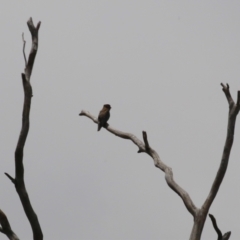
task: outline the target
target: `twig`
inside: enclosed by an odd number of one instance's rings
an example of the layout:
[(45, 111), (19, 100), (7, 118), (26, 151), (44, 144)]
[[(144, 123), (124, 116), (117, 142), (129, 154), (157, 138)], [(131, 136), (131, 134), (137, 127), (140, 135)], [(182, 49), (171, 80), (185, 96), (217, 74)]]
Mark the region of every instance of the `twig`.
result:
[(222, 233), (220, 229), (218, 228), (217, 223), (215, 217), (211, 214), (209, 214), (209, 216), (212, 222), (214, 228), (217, 233), (218, 237), (218, 240), (220, 240), (222, 237)]
[(150, 150), (150, 146), (148, 142), (147, 133), (146, 131), (142, 131), (143, 138), (145, 145), (146, 152), (149, 152)]
[(22, 33), (23, 47), (23, 52), (25, 63), (25, 68), (27, 65), (27, 61), (25, 53), (25, 49), (26, 41), (24, 39), (24, 33)]
[(218, 240), (228, 240), (230, 237), (231, 233), (230, 231), (226, 233), (223, 235), (222, 234), (221, 230), (218, 228), (217, 223), (215, 217), (211, 214), (209, 214), (209, 216), (212, 222), (214, 228), (217, 233), (218, 236)]
[(15, 183), (16, 182), (14, 178), (9, 175), (9, 174), (5, 172), (5, 175), (11, 180), (14, 185)]

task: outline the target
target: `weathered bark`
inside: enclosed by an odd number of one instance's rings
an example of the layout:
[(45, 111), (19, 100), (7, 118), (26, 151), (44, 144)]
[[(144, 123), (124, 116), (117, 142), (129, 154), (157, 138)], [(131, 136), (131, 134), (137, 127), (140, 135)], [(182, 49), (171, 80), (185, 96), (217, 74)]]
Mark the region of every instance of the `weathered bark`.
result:
[[(234, 132), (236, 117), (239, 111), (240, 107), (240, 91), (238, 91), (238, 96), (237, 103), (235, 104), (230, 94), (228, 85), (226, 86), (221, 84), (224, 92), (226, 96), (229, 103), (229, 116), (227, 138), (224, 149), (222, 160), (216, 177), (213, 183), (210, 193), (202, 207), (198, 208), (195, 206), (188, 193), (175, 182), (173, 178), (173, 174), (172, 169), (162, 162), (158, 154), (154, 149), (150, 147), (147, 137), (147, 133), (143, 130), (143, 137), (144, 143), (131, 133), (122, 132), (113, 128), (108, 124), (105, 126), (106, 130), (119, 137), (124, 139), (128, 139), (132, 141), (139, 149), (138, 153), (144, 152), (148, 154), (153, 159), (155, 166), (161, 170), (165, 173), (165, 179), (169, 187), (180, 196), (184, 203), (187, 209), (192, 215), (194, 219), (194, 223), (190, 237), (190, 240), (200, 240), (201, 235), (208, 211), (217, 193), (227, 168), (231, 147), (233, 142)], [(97, 118), (88, 112), (83, 110), (82, 110), (79, 116), (85, 116), (91, 119), (94, 123), (98, 124)]]
[(190, 240), (199, 240), (202, 232), (207, 214), (212, 203), (215, 198), (223, 179), (227, 169), (230, 154), (234, 138), (234, 135), (236, 118), (239, 112), (240, 108), (240, 91), (238, 91), (237, 100), (237, 101), (236, 105), (232, 98), (229, 89), (229, 85), (227, 84), (228, 85), (221, 84), (223, 88), (222, 89), (226, 96), (229, 106), (228, 122), (227, 131), (227, 135), (225, 144), (221, 161), (218, 171), (208, 196), (201, 208), (201, 215), (194, 219), (194, 224), (191, 235)]
[[(138, 153), (144, 152), (146, 153), (153, 158), (153, 159), (155, 166), (165, 172), (165, 177), (166, 181), (170, 188), (178, 194), (182, 199), (186, 207), (190, 213), (194, 216), (197, 209), (187, 192), (183, 189), (174, 181), (172, 169), (162, 162), (159, 156), (155, 150), (149, 146), (149, 144), (147, 138), (147, 134), (144, 130), (143, 133), (143, 137), (145, 144), (135, 136), (133, 134), (120, 131), (113, 128), (108, 124), (107, 125), (103, 127), (105, 128), (110, 132), (119, 137), (124, 139), (128, 139), (132, 141), (132, 142), (139, 147)], [(79, 115), (81, 116), (85, 116), (91, 119), (98, 125), (98, 121), (96, 117), (92, 115), (88, 112), (83, 110)]]
[[(17, 192), (21, 201), (23, 208), (28, 219), (30, 223), (33, 233), (33, 240), (43, 240), (43, 234), (36, 214), (33, 209), (25, 186), (24, 179), (24, 167), (23, 162), (24, 148), (29, 129), (30, 122), (29, 117), (31, 104), (32, 92), (32, 88), (30, 83), (30, 79), (34, 63), (35, 57), (37, 53), (38, 47), (38, 31), (42, 22), (38, 22), (36, 28), (33, 23), (32, 18), (30, 18), (27, 23), (30, 32), (32, 37), (32, 46), (25, 69), (25, 73), (22, 73), (22, 80), (24, 92), (24, 103), (22, 117), (22, 127), (16, 148), (15, 153), (15, 178), (11, 177), (9, 174), (5, 173), (14, 184)], [(25, 52), (24, 55), (25, 58)]]

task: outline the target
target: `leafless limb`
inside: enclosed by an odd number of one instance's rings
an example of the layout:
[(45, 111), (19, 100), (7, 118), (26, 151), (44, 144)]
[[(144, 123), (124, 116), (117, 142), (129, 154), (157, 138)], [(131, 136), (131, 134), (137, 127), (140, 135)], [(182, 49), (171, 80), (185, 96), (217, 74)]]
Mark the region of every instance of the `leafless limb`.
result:
[[(135, 145), (137, 145), (139, 149), (138, 152), (144, 152), (146, 153), (153, 158), (154, 163), (156, 167), (165, 172), (165, 177), (166, 181), (170, 188), (178, 194), (182, 199), (186, 207), (191, 214), (195, 217), (196, 211), (197, 209), (187, 192), (183, 189), (174, 181), (172, 169), (162, 162), (159, 156), (155, 150), (149, 146), (147, 138), (147, 134), (144, 130), (143, 133), (143, 137), (145, 144), (134, 135), (130, 133), (126, 133), (115, 129), (108, 124), (105, 128), (110, 132), (119, 137), (122, 138), (131, 140)], [(91, 119), (97, 124), (98, 122), (97, 118), (89, 113), (89, 112), (83, 110), (79, 115), (81, 116), (85, 116)]]
[(12, 177), (7, 173), (4, 174), (11, 180), (14, 185), (15, 185), (15, 179)]
[(37, 54), (38, 46), (38, 31), (40, 27), (41, 23), (42, 22), (38, 22), (37, 26), (35, 27), (33, 23), (32, 19), (31, 17), (27, 23), (28, 27), (32, 37), (32, 46), (28, 59), (27, 65), (25, 69), (25, 77), (28, 82), (30, 82), (31, 73), (33, 68), (34, 63), (36, 54)]
[(218, 228), (217, 223), (215, 217), (211, 214), (209, 214), (209, 216), (212, 222), (214, 228), (217, 233), (218, 236), (218, 240), (228, 240), (230, 237), (231, 233), (230, 231), (226, 233), (223, 235), (222, 234), (221, 230)]
[(221, 161), (219, 169), (216, 176), (209, 194), (206, 200), (203, 205), (203, 209), (204, 208), (208, 211), (217, 193), (226, 172), (228, 164), (230, 154), (234, 138), (235, 124), (236, 118), (238, 113), (240, 109), (240, 103), (239, 105), (240, 97), (240, 91), (238, 91), (238, 96), (237, 103), (236, 105), (232, 98), (229, 89), (230, 89), (228, 83), (225, 87), (225, 85), (221, 83), (222, 89), (225, 94), (229, 104), (229, 111), (228, 120), (227, 135), (225, 144)]
[(25, 42), (24, 38), (24, 33), (22, 33), (23, 47), (23, 52), (25, 63), (25, 68), (27, 65), (27, 61), (25, 51), (26, 40)]
[(31, 104), (32, 92), (32, 88), (30, 83), (30, 79), (34, 63), (35, 57), (37, 53), (38, 45), (38, 31), (42, 22), (38, 22), (36, 28), (33, 23), (32, 18), (30, 18), (27, 23), (30, 32), (32, 37), (32, 46), (25, 69), (25, 73), (22, 73), (22, 80), (24, 92), (24, 103), (22, 117), (22, 127), (16, 148), (15, 153), (15, 179), (9, 175), (10, 174), (5, 173), (8, 177), (14, 184), (20, 199), (26, 215), (30, 223), (33, 233), (33, 240), (43, 240), (43, 234), (36, 214), (33, 209), (25, 186), (24, 179), (24, 173), (23, 156), (24, 148), (29, 129), (30, 122), (29, 121), (29, 117)]
[(11, 227), (7, 218), (5, 214), (0, 209), (0, 222), (1, 226), (0, 231), (1, 232), (7, 236), (10, 240), (19, 240), (18, 236), (12, 231)]
[[(201, 208), (197, 208), (194, 204), (189, 195), (189, 194), (174, 181), (172, 169), (162, 162), (158, 154), (154, 149), (150, 147), (147, 137), (147, 133), (143, 130), (143, 137), (144, 143), (131, 133), (126, 133), (113, 128), (108, 124), (105, 126), (106, 130), (119, 137), (122, 138), (131, 140), (134, 144), (138, 146), (139, 150), (138, 151), (139, 153), (144, 152), (148, 154), (153, 159), (155, 166), (164, 172), (166, 181), (169, 187), (180, 196), (184, 203), (187, 209), (192, 215), (194, 219), (194, 223), (190, 237), (190, 240), (200, 240), (201, 235), (208, 211), (217, 193), (226, 171), (229, 157), (233, 141), (235, 125), (236, 117), (239, 111), (240, 107), (240, 90), (238, 93), (237, 103), (235, 104), (231, 96), (229, 89), (229, 85), (221, 84), (229, 104), (228, 129), (227, 133), (227, 137), (224, 149), (221, 163), (216, 177), (214, 181), (211, 189), (209, 195)], [(95, 123), (97, 124), (98, 122), (97, 118), (88, 112), (83, 110), (82, 110), (79, 116), (85, 116), (89, 118)]]

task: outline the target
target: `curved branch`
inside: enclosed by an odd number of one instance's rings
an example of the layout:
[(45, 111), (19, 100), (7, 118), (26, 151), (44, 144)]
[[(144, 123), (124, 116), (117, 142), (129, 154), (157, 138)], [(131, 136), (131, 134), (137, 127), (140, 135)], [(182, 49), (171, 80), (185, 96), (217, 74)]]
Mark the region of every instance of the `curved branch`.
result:
[(25, 53), (25, 49), (26, 41), (24, 39), (24, 33), (22, 33), (23, 47), (23, 52), (25, 63), (25, 68), (27, 65), (27, 61)]
[(0, 221), (1, 227), (0, 232), (4, 233), (10, 240), (19, 240), (18, 236), (12, 231), (10, 224), (5, 214), (0, 209)]
[(211, 214), (209, 214), (209, 216), (212, 222), (214, 228), (217, 233), (218, 237), (218, 240), (221, 240), (222, 238), (222, 233), (220, 229), (218, 228), (217, 223), (215, 217)]
[[(145, 144), (134, 135), (130, 133), (126, 133), (113, 128), (108, 124), (105, 127), (108, 131), (117, 136), (124, 139), (128, 139), (132, 141), (134, 144), (138, 146), (139, 150), (138, 152), (144, 152), (146, 153), (153, 158), (154, 163), (156, 167), (165, 172), (165, 178), (167, 183), (171, 189), (179, 195), (182, 199), (188, 211), (195, 217), (197, 210), (196, 206), (195, 206), (187, 192), (183, 189), (174, 181), (172, 169), (162, 162), (159, 156), (155, 150), (150, 147), (147, 138), (147, 133), (143, 131), (143, 137)], [(88, 112), (83, 110), (79, 115), (81, 116), (85, 116), (89, 118), (95, 123), (97, 124), (98, 122), (97, 118)]]
[[(212, 203), (216, 196), (225, 174), (227, 169), (230, 153), (234, 138), (235, 123), (237, 115), (239, 111), (240, 107), (239, 100), (240, 102), (240, 91), (238, 91), (238, 97), (237, 104), (235, 104), (231, 96), (229, 89), (229, 84), (225, 85), (221, 83), (222, 89), (227, 99), (229, 106), (228, 124), (227, 131), (227, 136), (220, 165), (217, 174), (215, 178), (208, 196), (207, 197), (199, 212), (194, 220), (194, 223), (190, 239), (193, 240), (199, 240), (202, 232), (207, 215), (207, 214)], [(230, 237), (229, 233), (226, 233), (223, 237), (223, 239), (228, 239), (225, 237)]]
[(209, 194), (202, 207), (207, 213), (216, 196), (223, 179), (227, 169), (230, 154), (234, 138), (235, 125), (237, 114), (239, 113), (240, 107), (240, 91), (238, 91), (238, 94), (237, 103), (236, 105), (232, 98), (230, 92), (230, 88), (228, 84), (225, 86), (225, 85), (221, 83), (222, 89), (225, 94), (226, 97), (229, 104), (229, 111), (228, 120), (227, 135), (225, 144), (221, 161), (217, 174), (215, 178)]
[(209, 214), (209, 216), (212, 222), (214, 228), (217, 233), (218, 236), (218, 240), (228, 240), (230, 237), (231, 233), (230, 231), (226, 233), (223, 235), (222, 234), (221, 230), (218, 228), (217, 223), (215, 217), (211, 214)]

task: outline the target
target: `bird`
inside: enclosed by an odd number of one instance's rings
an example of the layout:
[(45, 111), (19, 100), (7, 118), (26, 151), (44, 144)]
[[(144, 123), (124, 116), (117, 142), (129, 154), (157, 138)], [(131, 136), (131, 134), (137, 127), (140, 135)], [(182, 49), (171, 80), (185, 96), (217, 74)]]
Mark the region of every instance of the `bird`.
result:
[(101, 128), (104, 127), (105, 127), (106, 124), (110, 117), (110, 112), (111, 106), (108, 104), (104, 104), (102, 109), (99, 113), (98, 118), (98, 130), (99, 132)]

